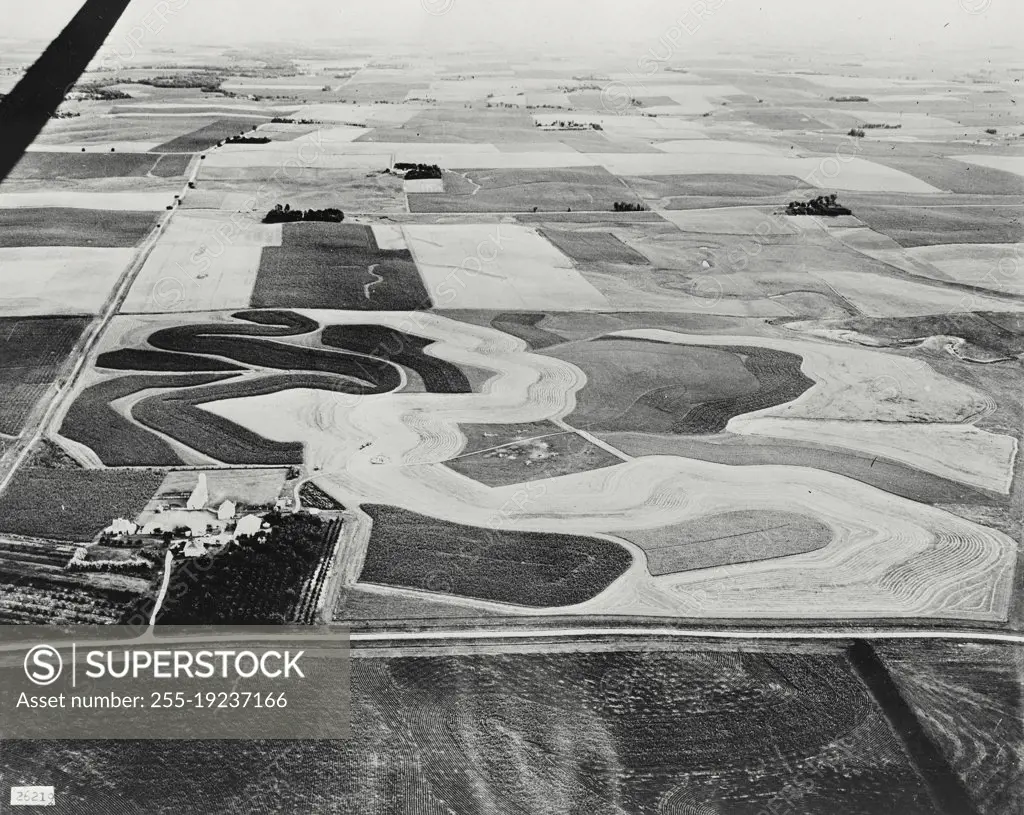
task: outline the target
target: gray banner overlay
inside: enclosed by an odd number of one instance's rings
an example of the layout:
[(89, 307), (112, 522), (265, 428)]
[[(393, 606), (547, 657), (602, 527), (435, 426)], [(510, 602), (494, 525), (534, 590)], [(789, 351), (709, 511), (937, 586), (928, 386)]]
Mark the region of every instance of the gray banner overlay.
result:
[(350, 716), (349, 636), (346, 628), (305, 626), (213, 626), (159, 627), (140, 634), (137, 628), (117, 626), (0, 626), (0, 739), (343, 739), (349, 736)]

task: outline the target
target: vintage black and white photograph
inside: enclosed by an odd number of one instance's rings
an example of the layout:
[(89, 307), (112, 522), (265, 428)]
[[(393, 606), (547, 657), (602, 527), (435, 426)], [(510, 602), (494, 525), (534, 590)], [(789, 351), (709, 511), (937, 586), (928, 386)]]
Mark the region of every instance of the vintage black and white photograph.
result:
[(103, 0), (0, 1), (0, 813), (87, 815), (1020, 815), (1024, 810), (1024, 464), (1024, 3), (1014, 0)]

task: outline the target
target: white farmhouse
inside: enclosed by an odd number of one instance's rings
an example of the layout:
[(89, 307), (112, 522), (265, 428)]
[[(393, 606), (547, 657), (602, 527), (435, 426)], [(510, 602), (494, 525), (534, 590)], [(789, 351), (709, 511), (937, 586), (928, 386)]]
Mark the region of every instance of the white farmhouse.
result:
[(217, 513), (218, 520), (223, 521), (228, 521), (234, 518), (236, 511), (236, 507), (235, 503), (229, 500), (225, 500), (218, 508)]
[(261, 530), (263, 523), (262, 519), (255, 515), (247, 515), (239, 520), (236, 526), (234, 533), (235, 538), (246, 536), (250, 536), (258, 534)]

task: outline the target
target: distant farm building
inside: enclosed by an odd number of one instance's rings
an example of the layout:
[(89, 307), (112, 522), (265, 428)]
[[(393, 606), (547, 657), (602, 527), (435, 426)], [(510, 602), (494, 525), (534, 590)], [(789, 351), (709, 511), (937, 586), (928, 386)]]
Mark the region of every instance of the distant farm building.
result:
[(229, 500), (225, 500), (219, 507), (217, 511), (218, 520), (223, 521), (228, 521), (234, 518), (236, 511), (236, 507), (235, 503)]
[(182, 553), (184, 557), (192, 558), (204, 556), (208, 553), (204, 541), (197, 539), (190, 539), (185, 544)]

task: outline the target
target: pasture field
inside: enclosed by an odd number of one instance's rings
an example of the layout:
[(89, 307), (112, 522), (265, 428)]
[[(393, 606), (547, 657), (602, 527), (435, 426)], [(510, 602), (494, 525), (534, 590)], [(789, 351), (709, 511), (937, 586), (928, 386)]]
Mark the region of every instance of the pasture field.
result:
[(309, 308), (367, 310), (413, 310), (429, 308), (431, 301), (409, 250), (388, 250), (379, 248), (371, 227), (359, 224), (290, 223), (284, 225), (281, 246), (263, 249), (251, 300), (253, 308)]
[(740, 511), (707, 516), (672, 527), (632, 531), (623, 536), (641, 547), (646, 554), (648, 571), (655, 576), (777, 558), (817, 551), (827, 546), (831, 539), (829, 528), (811, 518), (780, 512), (749, 512)]
[(73, 208), (48, 208), (26, 208), (0, 209), (0, 248), (40, 247), (44, 246), (65, 247), (98, 247), (123, 248), (136, 246), (155, 225), (156, 215), (149, 211), (108, 211)]
[(587, 430), (690, 434), (719, 433), (734, 416), (782, 404), (798, 397), (814, 383), (801, 374), (799, 356), (753, 348), (688, 346), (682, 354), (679, 346), (650, 344), (615, 337), (586, 342), (565, 344), (544, 352), (580, 367), (587, 374), (587, 383), (577, 395), (577, 407), (567, 420)]
[(794, 176), (750, 174), (713, 174), (695, 173), (682, 175), (660, 175), (624, 176), (623, 181), (644, 200), (664, 210), (686, 209), (678, 199), (697, 197), (752, 199), (767, 197), (780, 200), (808, 186), (806, 182)]
[(393, 507), (368, 504), (362, 508), (373, 520), (371, 538), (359, 581), (533, 607), (567, 606), (596, 596), (625, 571), (632, 559), (625, 549), (607, 541), (587, 537), (490, 529), (454, 524)]
[(127, 248), (44, 247), (0, 248), (0, 282), (4, 289), (4, 297), (0, 306), (0, 316), (27, 316), (95, 314), (100, 310), (118, 279), (132, 259), (134, 251)]
[(134, 518), (141, 512), (162, 481), (162, 474), (148, 471), (102, 470), (59, 470), (27, 468), (19, 469), (7, 488), (0, 496), (0, 532), (67, 541), (90, 542), (115, 518)]
[(61, 367), (89, 323), (88, 317), (65, 318), (0, 318), (0, 388), (4, 394), (0, 401), (0, 434), (17, 435), (34, 407), (56, 379)]
[(102, 179), (116, 177), (152, 177), (167, 178), (184, 176), (192, 157), (184, 154), (157, 155), (150, 153), (123, 153), (30, 151), (26, 153), (9, 176), (10, 180), (31, 180), (54, 181), (60, 179)]
[[(616, 648), (538, 648), (503, 654), (492, 649), (452, 654), (411, 651), (396, 655), (355, 652), (351, 667), (352, 738), (332, 741), (225, 741), (218, 747), (220, 760), (210, 761), (209, 745), (202, 742), (22, 741), (5, 744), (5, 761), (12, 779), (59, 785), (70, 807), (131, 808), (164, 814), (175, 811), (266, 811), (284, 797), (302, 811), (401, 809), (413, 815), (440, 811), (475, 812), (483, 799), (495, 814), (642, 813), (760, 812), (791, 805), (794, 812), (935, 814), (926, 788), (879, 709), (839, 651), (790, 646), (790, 652), (754, 648), (740, 652), (710, 647), (688, 649), (627, 641)], [(284, 764), (304, 768), (269, 784), (259, 782), (263, 770)], [(84, 767), (108, 780), (108, 786), (90, 783)], [(476, 757), (471, 764), (452, 762), (452, 755)]]
[[(257, 469), (214, 469), (202, 471), (206, 476), (209, 495), (208, 505), (216, 507), (226, 500), (249, 507), (273, 506), (281, 493), (288, 471), (284, 469), (261, 468)], [(197, 483), (198, 473), (194, 471), (184, 471), (178, 470), (167, 473), (154, 496), (154, 501), (173, 503), (179, 499), (183, 504)]]
[(921, 344), (931, 337), (956, 337), (964, 341), (964, 346), (955, 346), (954, 353), (964, 359), (987, 361), (1017, 357), (1024, 352), (1024, 315), (1009, 313), (985, 312), (966, 312), (898, 318), (855, 318), (837, 321), (815, 322), (794, 322), (787, 325), (790, 329), (836, 340), (860, 344), (899, 348)]
[(416, 213), (449, 212), (484, 213), (488, 212), (573, 211), (613, 211), (614, 202), (639, 203), (639, 199), (622, 181), (601, 167), (582, 167), (562, 168), (554, 167), (546, 169), (472, 169), (446, 174), (444, 193), (409, 193), (409, 210)]
[(533, 481), (620, 464), (623, 459), (573, 432), (551, 422), (540, 422), (515, 425), (492, 424), (476, 425), (460, 425), (460, 431), (468, 438), (465, 450), (457, 456), (445, 462), (446, 466), (459, 473), (489, 486), (502, 486)]
[(570, 260), (531, 228), (513, 224), (413, 225), (403, 226), (406, 239), (436, 308), (537, 309), (561, 306), (568, 309), (599, 308), (606, 304), (605, 298), (573, 268)]

